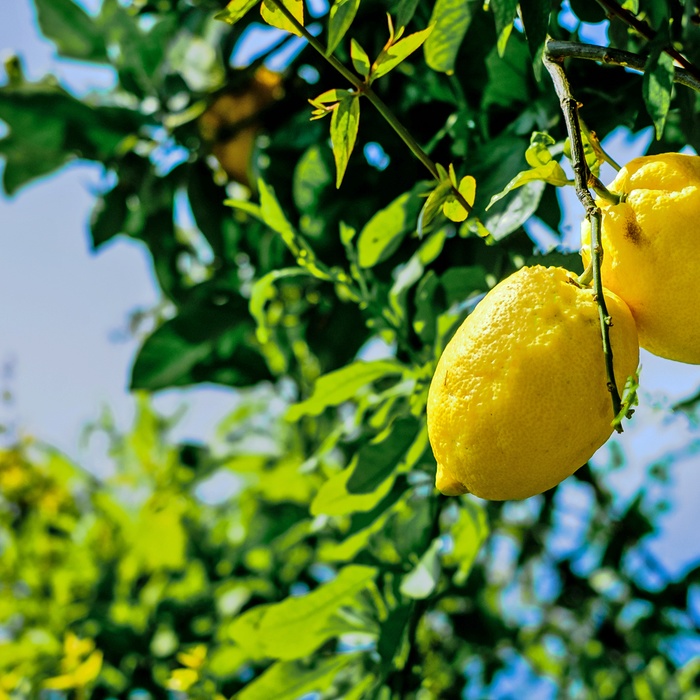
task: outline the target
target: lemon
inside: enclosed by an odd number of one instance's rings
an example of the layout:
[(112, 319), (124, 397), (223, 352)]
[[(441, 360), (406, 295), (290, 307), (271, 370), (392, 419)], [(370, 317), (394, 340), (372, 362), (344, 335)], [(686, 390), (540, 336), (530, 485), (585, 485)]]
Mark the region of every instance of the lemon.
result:
[[(700, 317), (697, 312), (700, 296), (700, 157), (671, 153), (635, 158), (621, 169), (609, 187), (612, 192), (624, 195), (624, 201), (616, 205), (600, 199), (597, 203), (602, 212), (602, 241), (604, 253), (602, 265), (602, 283), (626, 301), (637, 323), (640, 345), (654, 354), (670, 359), (696, 364), (700, 363)], [(585, 220), (582, 227), (582, 258), (587, 265), (590, 260), (590, 224)]]
[[(612, 434), (613, 410), (607, 384), (597, 305), (593, 290), (579, 286), (574, 275), (562, 268), (524, 267), (494, 287), (468, 316), (446, 347), (438, 363), (428, 394), (427, 415), (429, 438), (438, 465), (436, 487), (448, 496), (468, 492), (490, 500), (523, 499), (550, 489), (581, 467)], [(627, 377), (637, 370), (639, 351), (636, 328), (630, 311), (619, 297), (606, 291), (605, 298), (612, 319), (611, 336), (616, 381), (621, 392)]]

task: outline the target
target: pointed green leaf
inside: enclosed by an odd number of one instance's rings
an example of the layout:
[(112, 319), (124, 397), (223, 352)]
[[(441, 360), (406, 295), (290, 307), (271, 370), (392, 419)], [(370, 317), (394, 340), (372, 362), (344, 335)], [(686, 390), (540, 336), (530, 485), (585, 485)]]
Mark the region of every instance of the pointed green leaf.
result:
[(433, 31), (425, 43), (424, 48), (425, 58), (428, 66), (434, 70), (451, 74), (454, 70), (457, 54), (474, 16), (481, 8), (483, 3), (479, 0), (437, 0), (430, 19), (430, 24), (435, 26)]
[(310, 694), (321, 694), (329, 688), (337, 676), (339, 672), (362, 657), (361, 652), (316, 658), (309, 664), (292, 661), (278, 661), (236, 694), (236, 700), (297, 700)]
[(305, 415), (320, 415), (327, 407), (339, 405), (356, 397), (359, 390), (371, 382), (384, 377), (403, 374), (405, 370), (404, 366), (396, 361), (388, 360), (379, 360), (367, 362), (359, 360), (351, 364), (322, 376), (317, 379), (312, 396), (308, 399), (290, 407), (286, 417), (288, 421), (293, 422), (298, 420)]
[(466, 581), (480, 549), (488, 536), (489, 530), (487, 518), (484, 508), (470, 500), (463, 500), (460, 504), (460, 511), (457, 521), (452, 527), (450, 532), (453, 543), (452, 549), (449, 554), (445, 555), (445, 565), (450, 566), (457, 566), (457, 571), (453, 579), (457, 585), (461, 585)]
[(319, 515), (340, 516), (348, 515), (357, 512), (366, 512), (371, 510), (388, 494), (393, 484), (393, 479), (386, 478), (373, 490), (359, 494), (349, 492), (347, 484), (352, 477), (355, 471), (352, 465), (334, 475), (322, 485), (312, 503), (310, 509), (311, 515), (315, 517)]
[(449, 179), (442, 179), (429, 195), (421, 210), (418, 220), (417, 229), (419, 238), (423, 237), (430, 223), (435, 217), (441, 209), (443, 205), (448, 199), (452, 191), (452, 186)]
[(440, 539), (435, 539), (427, 549), (414, 569), (405, 576), (402, 581), (400, 586), (400, 590), (403, 595), (412, 599), (424, 599), (430, 596), (436, 588), (440, 575)]
[[(294, 34), (298, 36), (302, 36), (301, 32), (296, 27), (279, 8), (279, 7), (270, 0), (263, 0), (261, 7), (261, 17), (269, 25)], [(303, 0), (279, 0), (296, 19), (300, 25), (304, 26), (304, 9)]]
[(354, 68), (358, 73), (364, 77), (368, 76), (370, 72), (371, 63), (368, 56), (364, 50), (355, 39), (351, 39), (351, 57)]
[(412, 19), (414, 15), (420, 0), (400, 0), (400, 1), (396, 10), (396, 25), (398, 30), (404, 29)]
[(66, 57), (80, 60), (96, 62), (107, 62), (107, 55), (104, 37), (101, 29), (95, 21), (77, 4), (71, 0), (33, 0), (37, 10), (37, 19), (41, 30), (44, 35), (55, 43), (59, 54)]
[(255, 658), (271, 658), (287, 660), (298, 659), (312, 653), (329, 639), (357, 630), (357, 625), (339, 614), (340, 608), (351, 604), (355, 599), (376, 578), (377, 570), (371, 566), (349, 565), (341, 570), (335, 578), (303, 596), (287, 598), (279, 603), (258, 605), (239, 616), (228, 629), (230, 638), (244, 648)]
[(328, 45), (326, 54), (331, 55), (347, 32), (351, 25), (356, 15), (360, 4), (360, 0), (336, 0), (330, 9), (328, 24)]
[(246, 15), (248, 11), (252, 9), (255, 5), (259, 4), (260, 0), (231, 0), (224, 9), (217, 13), (214, 18), (225, 22), (231, 25), (233, 25)]
[(370, 268), (385, 260), (394, 253), (405, 236), (415, 230), (421, 200), (418, 195), (426, 188), (421, 183), (408, 192), (401, 195), (391, 202), (388, 206), (374, 214), (361, 231), (358, 238), (358, 264), (364, 268)]
[(336, 188), (340, 187), (351, 154), (356, 140), (359, 125), (360, 109), (358, 96), (347, 92), (340, 100), (333, 112), (331, 119), (330, 133), (334, 157), (336, 165)]
[(513, 190), (535, 181), (542, 181), (557, 186), (564, 186), (572, 183), (566, 176), (562, 167), (556, 161), (552, 160), (548, 164), (537, 167), (530, 170), (520, 172), (507, 184), (503, 191), (493, 196), (486, 209), (487, 211), (497, 202)]
[(656, 139), (661, 139), (671, 102), (674, 78), (674, 66), (673, 59), (669, 56), (660, 47), (651, 53), (646, 63), (643, 81), (643, 95), (647, 110), (654, 123)]
[(552, 5), (550, 0), (520, 0), (520, 8), (529, 51), (531, 56), (536, 77), (539, 78), (542, 68), (542, 55), (546, 39)]
[[(475, 228), (475, 232), (482, 237), (491, 242), (500, 240), (518, 229), (537, 210), (543, 195), (546, 182), (540, 179), (536, 179), (520, 187), (514, 195), (507, 200), (504, 206), (498, 205), (483, 222), (483, 226)], [(468, 219), (464, 226), (469, 226), (473, 219)]]
[(517, 12), (518, 0), (491, 0), (489, 7), (493, 10), (496, 27), (497, 41), (497, 48), (499, 56), (503, 56), (513, 25)]
[(425, 29), (407, 36), (393, 44), (389, 48), (382, 51), (372, 67), (371, 78), (372, 81), (384, 75), (394, 68), (422, 45), (429, 36), (433, 29), (432, 25)]
[[(447, 218), (454, 222), (461, 222), (467, 219), (469, 213), (459, 201), (452, 192), (443, 205), (443, 212)], [(470, 206), (473, 205), (475, 199), (476, 183), (475, 179), (471, 176), (467, 176), (461, 179), (458, 190)]]

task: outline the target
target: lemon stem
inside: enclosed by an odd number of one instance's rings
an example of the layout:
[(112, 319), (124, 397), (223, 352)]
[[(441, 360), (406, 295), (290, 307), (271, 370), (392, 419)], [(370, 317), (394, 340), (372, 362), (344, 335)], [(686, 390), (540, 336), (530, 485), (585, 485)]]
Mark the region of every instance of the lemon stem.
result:
[[(620, 395), (614, 375), (613, 352), (610, 340), (610, 330), (611, 320), (605, 300), (601, 272), (603, 249), (601, 238), (601, 211), (597, 206), (588, 188), (590, 183), (598, 180), (592, 176), (586, 161), (578, 114), (578, 103), (573, 97), (562, 64), (563, 58), (553, 58), (546, 49), (543, 55), (543, 62), (553, 82), (564, 118), (571, 145), (572, 168), (574, 172), (576, 194), (585, 211), (591, 227), (591, 263), (593, 287), (598, 308), (603, 351), (607, 380), (607, 387), (610, 392), (614, 417), (618, 416), (622, 407)], [(622, 432), (622, 426), (618, 423), (614, 426), (618, 432)]]
[[(414, 155), (425, 167), (436, 181), (440, 182), (441, 178), (436, 165), (404, 126), (370, 86), (368, 81), (356, 75), (331, 54), (329, 55), (319, 40), (305, 28), (284, 4), (281, 0), (269, 0), (285, 17), (308, 43), (314, 49), (354, 87), (360, 96), (364, 95), (380, 113)], [(471, 213), (473, 208), (455, 185), (451, 183), (452, 194), (466, 212)]]

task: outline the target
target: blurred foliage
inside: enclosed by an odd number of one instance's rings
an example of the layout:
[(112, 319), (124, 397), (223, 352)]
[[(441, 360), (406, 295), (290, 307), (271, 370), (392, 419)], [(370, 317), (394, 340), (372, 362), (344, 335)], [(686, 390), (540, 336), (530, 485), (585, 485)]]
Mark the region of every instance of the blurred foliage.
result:
[[(78, 158), (103, 163), (105, 177), (89, 226), (95, 250), (119, 235), (138, 239), (148, 248), (164, 298), (132, 367), (131, 383), (140, 400), (133, 430), (121, 435), (107, 415), (94, 429), (110, 440), (110, 471), (98, 479), (43, 445), (25, 440), (0, 452), (0, 699), (63, 698), (411, 699), (491, 697), (696, 698), (700, 667), (686, 652), (698, 643), (697, 595), (700, 567), (673, 581), (646, 548), (661, 505), (646, 493), (622, 506), (588, 465), (557, 489), (522, 503), (483, 503), (469, 497), (446, 499), (433, 491), (434, 465), (423, 420), (427, 387), (440, 350), (480, 297), (501, 278), (528, 262), (581, 268), (575, 252), (537, 245), (527, 233), (535, 220), (559, 243), (560, 204), (551, 185), (568, 185), (558, 160), (568, 147), (557, 99), (539, 60), (546, 35), (575, 42), (590, 22), (605, 22), (609, 44), (647, 57), (646, 77), (590, 61), (565, 62), (586, 125), (602, 139), (617, 127), (658, 129), (653, 152), (699, 146), (698, 96), (685, 87), (671, 88), (674, 68), (661, 51), (668, 44), (699, 60), (697, 7), (674, 0), (640, 0), (624, 4), (657, 35), (651, 43), (593, 2), (436, 0), (339, 0), (330, 8), (320, 0), (307, 6), (305, 26), (372, 87), (437, 164), (439, 179), (431, 177), (381, 115), (311, 48), (287, 33), (265, 33), (254, 2), (199, 0), (105, 0), (93, 16), (72, 0), (34, 0), (40, 27), (62, 56), (113, 69), (115, 86), (105, 94), (73, 95), (50, 76), (30, 83), (17, 56), (6, 60), (7, 81), (0, 89), (4, 189), (8, 194)], [(239, 399), (210, 444), (174, 444), (169, 437), (170, 423), (152, 411), (146, 392), (209, 382), (237, 387)], [(262, 18), (287, 26), (270, 2)], [(474, 207), (467, 216), (451, 186)]]

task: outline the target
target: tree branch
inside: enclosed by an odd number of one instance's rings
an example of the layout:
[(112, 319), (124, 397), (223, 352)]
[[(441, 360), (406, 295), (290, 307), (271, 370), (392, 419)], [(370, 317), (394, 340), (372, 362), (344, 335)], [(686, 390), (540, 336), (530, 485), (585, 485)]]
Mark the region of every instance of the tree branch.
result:
[[(571, 144), (572, 164), (575, 180), (575, 187), (578, 198), (584, 208), (591, 227), (591, 256), (593, 285), (598, 308), (606, 372), (608, 380), (607, 386), (611, 396), (614, 417), (618, 416), (623, 407), (614, 374), (613, 353), (610, 341), (610, 331), (611, 319), (606, 306), (600, 268), (603, 254), (601, 239), (601, 211), (597, 206), (588, 188), (593, 185), (598, 186), (597, 178), (593, 178), (586, 161), (578, 117), (578, 104), (573, 97), (561, 63), (553, 58), (546, 50), (543, 56), (543, 62), (550, 75), (557, 93)], [(622, 433), (622, 426), (618, 423), (615, 430)]]
[[(651, 41), (658, 35), (655, 31), (645, 23), (641, 21), (629, 11), (619, 5), (613, 0), (596, 0), (610, 15), (617, 17), (627, 24), (645, 39)], [(667, 46), (663, 50), (689, 72), (688, 73), (700, 82), (700, 71), (694, 65), (672, 46)]]
[[(575, 42), (554, 40), (548, 40), (546, 49), (551, 59), (561, 59), (569, 57), (600, 62), (609, 65), (615, 65), (633, 69), (643, 73), (645, 66), (645, 58), (633, 53), (617, 49)], [(691, 72), (683, 69), (676, 68), (674, 72), (674, 81), (696, 91), (700, 92), (700, 78), (696, 78)]]

